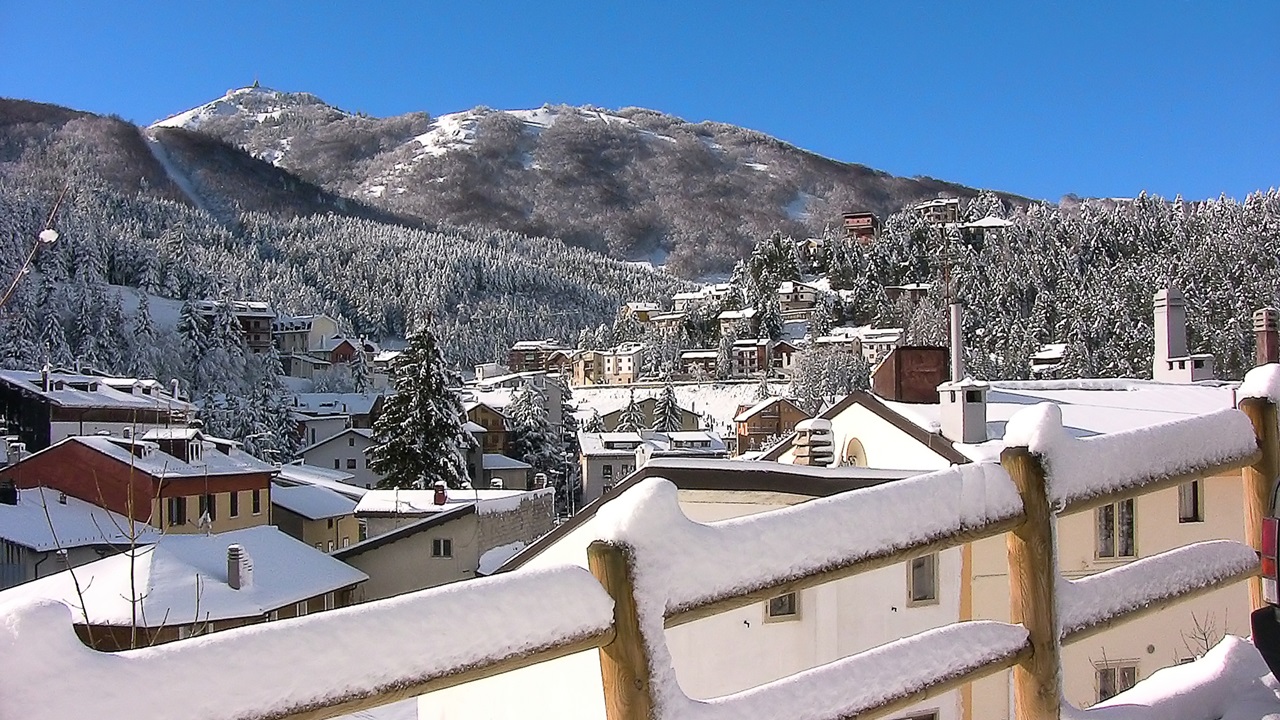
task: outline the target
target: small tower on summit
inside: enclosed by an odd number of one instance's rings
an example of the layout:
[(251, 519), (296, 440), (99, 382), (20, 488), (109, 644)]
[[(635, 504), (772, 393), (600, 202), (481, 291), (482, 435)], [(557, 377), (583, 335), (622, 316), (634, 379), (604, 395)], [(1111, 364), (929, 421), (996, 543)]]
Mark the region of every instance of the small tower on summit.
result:
[(260, 84), (258, 77), (255, 75), (254, 81), (250, 87), (254, 89), (258, 89), (261, 87)]

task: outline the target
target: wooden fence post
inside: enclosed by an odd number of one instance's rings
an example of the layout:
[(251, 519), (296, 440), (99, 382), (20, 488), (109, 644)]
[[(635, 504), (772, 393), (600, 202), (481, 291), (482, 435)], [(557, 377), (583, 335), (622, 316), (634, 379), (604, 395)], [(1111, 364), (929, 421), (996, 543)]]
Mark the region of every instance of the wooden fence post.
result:
[(587, 549), (589, 568), (614, 601), (614, 637), (610, 643), (599, 648), (606, 716), (607, 720), (652, 720), (653, 703), (649, 659), (640, 628), (634, 592), (634, 576), (630, 560), (630, 552), (624, 547), (595, 540)]
[(1001, 463), (1014, 481), (1023, 502), (1025, 522), (1006, 536), (1009, 568), (1011, 620), (1027, 627), (1031, 649), (1031, 656), (1013, 668), (1015, 720), (1059, 720), (1061, 707), (1059, 627), (1055, 600), (1057, 573), (1052, 525), (1053, 519), (1047, 496), (1044, 470), (1038, 458), (1023, 447), (1009, 447), (1001, 453)]
[[(1239, 403), (1239, 409), (1248, 416), (1253, 426), (1262, 457), (1257, 463), (1242, 470), (1245, 534), (1246, 542), (1256, 550), (1261, 550), (1262, 518), (1267, 514), (1273, 485), (1280, 472), (1280, 432), (1275, 404), (1265, 398), (1244, 398)], [(1250, 596), (1252, 608), (1259, 609), (1265, 605), (1262, 595), (1261, 576), (1256, 576), (1249, 579)]]

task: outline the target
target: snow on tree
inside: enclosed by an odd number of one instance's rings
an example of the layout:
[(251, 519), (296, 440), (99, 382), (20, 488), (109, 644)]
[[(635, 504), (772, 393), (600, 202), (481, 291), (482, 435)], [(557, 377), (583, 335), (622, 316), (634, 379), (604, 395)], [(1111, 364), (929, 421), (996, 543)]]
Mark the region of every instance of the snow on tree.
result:
[(562, 440), (550, 424), (546, 404), (546, 396), (530, 383), (524, 383), (512, 393), (511, 401), (505, 409), (510, 425), (511, 448), (514, 455), (532, 466), (536, 472), (543, 472), (550, 476), (561, 471), (562, 463), (561, 449)]
[(139, 295), (139, 304), (132, 323), (132, 340), (133, 348), (128, 370), (134, 376), (140, 378), (154, 378), (157, 372), (156, 343), (156, 334), (150, 311), (150, 302), (146, 293), (142, 291)]
[(655, 400), (653, 416), (653, 430), (663, 432), (675, 432), (682, 429), (683, 414), (678, 404), (674, 387), (669, 381)]
[(772, 397), (772, 392), (768, 381), (768, 377), (767, 373), (761, 375), (759, 384), (757, 386), (753, 399), (758, 402)]
[(642, 409), (636, 401), (635, 393), (633, 389), (630, 393), (628, 403), (620, 415), (615, 430), (618, 432), (639, 432), (644, 426), (644, 415)]
[(592, 433), (602, 433), (607, 431), (602, 419), (598, 412), (593, 411), (591, 415), (582, 428), (583, 432)]
[[(354, 354), (349, 364), (350, 374), (353, 390), (358, 393), (363, 393), (370, 389), (372, 385), (372, 379), (362, 346)], [(363, 346), (363, 339), (359, 345)]]
[(790, 394), (809, 411), (816, 411), (825, 403), (843, 398), (855, 390), (868, 390), (870, 383), (870, 366), (861, 353), (853, 353), (837, 347), (814, 346), (795, 354)]
[(368, 450), (370, 468), (383, 476), (379, 488), (426, 488), (442, 480), (450, 487), (461, 487), (468, 479), (464, 453), (474, 446), (474, 440), (463, 428), (465, 412), (458, 394), (452, 388), (461, 385), (457, 376), (445, 367), (434, 333), (425, 326), (410, 336), (407, 346), (395, 365), (392, 378), (397, 392), (385, 401), (383, 412), (374, 425), (373, 445)]

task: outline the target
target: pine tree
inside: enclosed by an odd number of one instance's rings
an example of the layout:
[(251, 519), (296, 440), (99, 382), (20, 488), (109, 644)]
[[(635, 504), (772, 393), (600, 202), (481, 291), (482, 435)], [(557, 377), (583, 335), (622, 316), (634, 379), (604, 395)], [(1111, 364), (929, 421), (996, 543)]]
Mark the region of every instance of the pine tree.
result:
[(674, 387), (669, 381), (664, 387), (660, 395), (656, 398), (653, 415), (654, 415), (653, 430), (663, 432), (676, 432), (682, 430), (683, 413), (677, 402)]
[(588, 433), (602, 433), (607, 431), (601, 417), (597, 412), (593, 412), (591, 416), (583, 426), (581, 431)]
[(156, 374), (156, 361), (155, 330), (151, 316), (148, 295), (143, 291), (139, 295), (139, 304), (133, 320), (133, 350), (128, 372), (139, 378), (154, 378)]
[(768, 380), (767, 374), (762, 374), (753, 399), (757, 401), (757, 402), (765, 400), (773, 396)]
[(616, 426), (615, 431), (620, 432), (638, 432), (644, 427), (644, 419), (643, 412), (636, 401), (634, 390), (631, 391), (628, 404), (620, 415)]
[(360, 393), (364, 393), (369, 390), (372, 384), (370, 373), (365, 357), (362, 340), (359, 344), (360, 346), (354, 354), (350, 363), (350, 372), (352, 384), (355, 392)]
[(557, 436), (548, 419), (545, 395), (526, 382), (515, 390), (506, 411), (510, 424), (512, 453), (518, 458), (531, 465), (538, 472), (543, 472), (550, 476), (560, 471), (562, 463), (561, 452), (561, 440)]
[(474, 440), (463, 429), (464, 407), (453, 388), (460, 384), (455, 375), (445, 368), (433, 331), (424, 327), (409, 337), (408, 345), (395, 366), (393, 379), (397, 392), (386, 400), (383, 413), (374, 424), (374, 443), (368, 450), (371, 469), (383, 476), (379, 488), (426, 488), (441, 480), (451, 487), (461, 487), (468, 477), (464, 461), (465, 452), (474, 445)]

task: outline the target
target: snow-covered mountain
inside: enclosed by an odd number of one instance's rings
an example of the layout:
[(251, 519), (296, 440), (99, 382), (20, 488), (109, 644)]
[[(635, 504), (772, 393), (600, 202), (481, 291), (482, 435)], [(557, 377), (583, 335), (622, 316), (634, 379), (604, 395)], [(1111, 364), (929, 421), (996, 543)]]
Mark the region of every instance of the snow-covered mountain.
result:
[(420, 111), (383, 119), (337, 109), (312, 95), (253, 87), (230, 91), (223, 97), (155, 123), (152, 128), (180, 128), (217, 138), (338, 195), (354, 198), (421, 221), (469, 224), (556, 237), (627, 259), (665, 258), (672, 270), (689, 276), (727, 270), (759, 238), (775, 231), (797, 236), (818, 234), (839, 224), (841, 211), (867, 207), (885, 215), (915, 201), (942, 195), (973, 197), (973, 189), (929, 178), (900, 178), (862, 166), (824, 158), (753, 130), (712, 122), (693, 123), (653, 110), (545, 105), (539, 108), (502, 110), (481, 107), (435, 116)]

